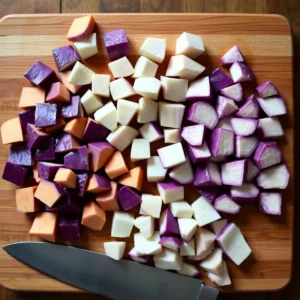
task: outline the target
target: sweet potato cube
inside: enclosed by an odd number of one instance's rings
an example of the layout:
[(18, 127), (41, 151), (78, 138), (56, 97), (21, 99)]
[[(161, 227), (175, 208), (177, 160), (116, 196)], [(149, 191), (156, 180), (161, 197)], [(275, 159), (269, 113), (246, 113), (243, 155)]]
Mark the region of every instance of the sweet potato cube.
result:
[(72, 170), (65, 168), (59, 168), (54, 178), (54, 182), (55, 182), (67, 188), (76, 188), (77, 178), (75, 174)]
[(53, 55), (58, 71), (61, 72), (70, 68), (78, 61), (80, 60), (80, 56), (79, 55), (76, 51), (71, 45), (67, 45), (62, 47), (56, 48), (52, 50)]
[(60, 77), (63, 84), (68, 90), (74, 94), (76, 94), (81, 87), (80, 85), (75, 85), (68, 82), (69, 75), (71, 74), (72, 70), (67, 70), (69, 71), (60, 72)]
[(82, 139), (86, 126), (88, 119), (83, 117), (79, 117), (81, 118), (76, 118), (70, 121), (65, 125), (64, 130), (66, 132), (78, 138), (78, 139)]
[(23, 212), (24, 213), (29, 213), (34, 212), (39, 210), (39, 203), (37, 199), (34, 196), (35, 191), (37, 187), (35, 185), (34, 187), (30, 187), (26, 188), (18, 189), (15, 191), (16, 199), (16, 203), (17, 211)]
[(81, 146), (76, 150), (71, 152), (64, 156), (64, 163), (65, 167), (69, 168), (73, 170), (85, 170), (85, 171), (89, 170), (89, 156), (88, 151), (86, 146)]
[(55, 213), (47, 212), (41, 212), (36, 215), (31, 228), (29, 232), (30, 235), (38, 236), (38, 237), (42, 238), (51, 242), (55, 242), (57, 230), (57, 225), (58, 217)]
[(23, 87), (20, 98), (19, 104), (19, 108), (23, 108), (24, 109), (28, 108), (35, 107), (37, 103), (44, 103), (45, 101), (45, 91), (46, 90), (35, 87)]
[(82, 139), (87, 142), (92, 142), (105, 141), (110, 132), (110, 130), (101, 124), (97, 122), (90, 118), (88, 118), (88, 120)]
[(65, 121), (61, 116), (58, 116), (56, 125), (49, 126), (44, 128), (44, 130), (48, 133), (53, 133), (58, 131), (65, 127), (66, 122)]
[(33, 124), (35, 123), (35, 108), (32, 108), (21, 112), (18, 114), (21, 122), (22, 127), (24, 132), (26, 132), (28, 123)]
[(81, 224), (93, 230), (101, 230), (103, 227), (106, 221), (106, 214), (104, 210), (100, 208), (100, 206), (96, 203), (92, 201), (88, 202), (84, 206)]
[(62, 107), (61, 114), (62, 117), (67, 119), (70, 118), (79, 117), (83, 116), (83, 109), (81, 105), (80, 96), (73, 96), (68, 104)]
[(70, 102), (70, 93), (68, 89), (61, 83), (60, 82), (56, 82), (52, 84), (48, 93), (46, 97), (46, 102), (53, 103), (66, 103)]
[(35, 192), (34, 197), (35, 197), (48, 206), (51, 207), (61, 198), (64, 193), (62, 188), (57, 184), (49, 181), (43, 180), (39, 183), (39, 184)]
[(76, 139), (69, 134), (67, 133), (62, 133), (57, 137), (55, 151), (56, 153), (67, 152), (77, 149), (81, 146), (80, 145)]
[(104, 191), (111, 190), (111, 184), (109, 180), (105, 177), (101, 175), (97, 174), (93, 174), (89, 179), (86, 190), (88, 192), (95, 193), (99, 193)]
[(44, 103), (38, 103), (37, 105), (36, 103), (35, 118), (35, 126), (38, 127), (45, 127), (55, 125), (57, 124), (58, 114), (58, 109), (56, 104)]
[(2, 125), (1, 128), (1, 132), (2, 142), (3, 144), (7, 144), (24, 141), (24, 138), (22, 130), (21, 123), (19, 117), (5, 121)]
[(3, 172), (2, 178), (5, 180), (15, 184), (19, 186), (24, 186), (29, 176), (29, 170), (26, 168), (22, 166), (8, 162), (6, 162)]
[(81, 221), (80, 217), (76, 216), (61, 216), (58, 223), (58, 234), (63, 240), (72, 241), (70, 242), (79, 241), (80, 239), (80, 231), (81, 227), (80, 223)]
[(42, 146), (47, 142), (49, 138), (49, 134), (36, 127), (32, 124), (27, 123), (27, 144), (30, 149), (36, 149)]
[(140, 166), (131, 170), (127, 173), (123, 175), (119, 178), (118, 183), (131, 187), (132, 187), (140, 191), (141, 191), (143, 182), (144, 172), (141, 166)]
[(74, 19), (72, 24), (69, 30), (67, 35), (67, 39), (70, 41), (77, 41), (84, 38), (88, 37), (92, 32), (94, 28), (95, 22), (95, 20), (93, 16), (89, 15), (90, 16), (86, 16)]
[(111, 156), (107, 163), (106, 163), (104, 168), (106, 173), (109, 177), (112, 180), (119, 176), (129, 172), (121, 152), (119, 151), (117, 151)]
[(96, 143), (92, 143), (88, 144), (88, 150), (90, 157), (90, 168), (94, 171), (96, 171), (103, 167), (107, 161), (112, 155), (115, 151), (115, 148), (110, 145), (109, 143), (105, 142), (94, 142)]
[(96, 195), (96, 200), (101, 207), (104, 211), (118, 211), (119, 209), (119, 207), (117, 199), (117, 183), (116, 183), (112, 181), (111, 184), (111, 190), (104, 192), (102, 192)]

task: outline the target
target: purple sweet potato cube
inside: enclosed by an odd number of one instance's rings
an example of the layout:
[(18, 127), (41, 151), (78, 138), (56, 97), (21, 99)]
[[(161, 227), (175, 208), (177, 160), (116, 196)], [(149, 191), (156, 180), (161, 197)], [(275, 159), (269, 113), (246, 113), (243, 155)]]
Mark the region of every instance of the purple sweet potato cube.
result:
[(24, 73), (24, 77), (25, 77), (34, 84), (38, 86), (39, 87), (43, 88), (49, 85), (54, 81), (57, 80), (57, 77), (54, 70), (49, 67), (40, 61), (38, 61)]
[(32, 153), (28, 146), (26, 142), (22, 142), (20, 143), (15, 143), (11, 145), (10, 150), (8, 161), (11, 163), (23, 166), (32, 166), (33, 162), (32, 155)]
[(68, 119), (69, 118), (79, 117), (83, 116), (83, 110), (81, 106), (80, 96), (72, 96), (69, 104), (62, 106), (61, 112), (61, 116), (64, 118)]
[(55, 139), (54, 137), (50, 137), (47, 142), (44, 143), (41, 147), (36, 150), (34, 158), (35, 161), (50, 161), (55, 160)]
[(26, 168), (10, 162), (7, 162), (5, 165), (2, 177), (5, 180), (15, 184), (19, 186), (23, 186), (25, 185), (29, 175), (29, 170)]
[(21, 122), (22, 127), (25, 133), (26, 131), (27, 133), (27, 125), (28, 123), (33, 124), (35, 124), (35, 108), (31, 108), (33, 109), (26, 110), (19, 113), (19, 117)]
[(45, 127), (55, 125), (57, 124), (58, 115), (58, 111), (57, 104), (43, 103), (38, 103), (37, 105), (36, 103), (35, 118), (35, 126), (38, 127)]
[(62, 47), (56, 48), (52, 50), (54, 59), (58, 70), (60, 72), (64, 71), (72, 67), (75, 63), (81, 59), (79, 55), (71, 45), (67, 45)]
[(28, 147), (31, 149), (36, 149), (47, 143), (49, 136), (49, 134), (44, 132), (33, 125), (28, 123), (27, 126), (27, 136), (26, 138)]
[(81, 222), (80, 218), (76, 216), (61, 216), (58, 223), (58, 235), (64, 240), (73, 242), (78, 241), (80, 240), (80, 236)]
[(105, 127), (97, 122), (90, 118), (88, 118), (88, 120), (82, 139), (87, 142), (95, 142), (104, 141), (107, 139), (106, 138), (110, 132), (110, 130)]
[(180, 232), (177, 218), (174, 217), (170, 209), (168, 207), (161, 215), (159, 222), (160, 235), (162, 236), (167, 235), (180, 235)]
[(59, 168), (65, 166), (62, 164), (53, 163), (45, 162), (38, 162), (38, 177), (41, 179), (49, 180), (53, 180), (54, 177)]
[(64, 156), (64, 163), (65, 167), (74, 170), (89, 170), (89, 156), (88, 151), (86, 146), (81, 146), (83, 147), (80, 147), (76, 150), (69, 153)]
[(232, 79), (223, 71), (221, 69), (217, 68), (211, 73), (210, 77), (210, 81), (215, 91), (218, 92), (222, 89), (227, 87), (233, 84), (234, 83)]
[(208, 187), (219, 186), (223, 183), (222, 182), (218, 166), (214, 163), (212, 162), (209, 162), (198, 165), (198, 166), (195, 173), (194, 186), (199, 187)]
[(109, 32), (103, 34), (103, 38), (106, 48), (107, 54), (110, 60), (113, 61), (125, 56), (129, 56), (130, 52), (128, 40), (125, 31), (122, 29), (118, 30), (117, 30)]
[(126, 211), (136, 206), (141, 204), (141, 197), (139, 194), (129, 187), (125, 186), (124, 186), (119, 190), (118, 195), (118, 199), (123, 210)]
[(68, 133), (61, 133), (56, 139), (56, 141), (55, 152), (58, 153), (66, 152), (74, 150), (79, 148), (80, 146), (78, 142), (73, 136)]
[(88, 178), (88, 174), (86, 173), (78, 173), (76, 174), (77, 180), (76, 191), (79, 197), (83, 197), (84, 195), (87, 182)]
[(88, 184), (86, 190), (88, 192), (95, 193), (99, 193), (105, 191), (111, 190), (111, 183), (109, 179), (106, 176), (99, 174), (94, 173), (89, 179)]

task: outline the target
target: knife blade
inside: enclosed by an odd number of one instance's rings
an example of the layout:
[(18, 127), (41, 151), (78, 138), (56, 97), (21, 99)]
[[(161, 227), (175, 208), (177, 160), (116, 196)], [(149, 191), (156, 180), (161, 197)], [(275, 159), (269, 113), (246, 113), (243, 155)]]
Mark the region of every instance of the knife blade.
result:
[(116, 261), (103, 254), (83, 249), (67, 246), (43, 242), (19, 242), (2, 247), (5, 251), (15, 258), (29, 266), (43, 273), (59, 280), (88, 291), (114, 299), (130, 300), (134, 299), (153, 300), (165, 300), (169, 299), (176, 300), (215, 300), (219, 292), (216, 288), (203, 285), (201, 280), (169, 272), (123, 259), (119, 261)]

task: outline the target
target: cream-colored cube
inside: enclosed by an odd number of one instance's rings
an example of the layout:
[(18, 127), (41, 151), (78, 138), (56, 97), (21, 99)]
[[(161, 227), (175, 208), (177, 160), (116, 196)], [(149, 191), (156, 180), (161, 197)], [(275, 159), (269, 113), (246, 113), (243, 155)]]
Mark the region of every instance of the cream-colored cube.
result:
[(93, 93), (91, 90), (88, 90), (81, 98), (81, 102), (87, 114), (89, 115), (93, 113), (98, 109), (102, 107), (103, 105), (101, 98)]
[(165, 143), (177, 143), (182, 141), (181, 133), (181, 129), (164, 129), (164, 139)]
[(143, 56), (140, 56), (136, 63), (135, 68), (134, 67), (135, 71), (134, 74), (132, 76), (133, 78), (150, 77), (155, 77), (158, 67), (158, 65), (147, 58)]
[(159, 102), (159, 115), (160, 125), (164, 127), (176, 128), (180, 128), (181, 126), (182, 120), (184, 115), (185, 107), (183, 104), (172, 103), (164, 102), (160, 101), (162, 102)]
[(141, 209), (148, 215), (153, 217), (154, 218), (159, 218), (161, 213), (162, 203), (162, 198), (159, 196), (148, 194), (142, 194), (142, 198)]
[(166, 39), (162, 39), (156, 38), (147, 37), (141, 47), (139, 51), (139, 54), (146, 57), (151, 60), (155, 62), (160, 63), (164, 60), (165, 56), (166, 48)]
[(97, 95), (108, 98), (110, 97), (110, 86), (109, 88), (110, 80), (110, 75), (104, 74), (93, 74), (92, 77), (92, 92)]
[(130, 213), (118, 211), (115, 211), (113, 217), (112, 221), (111, 234), (112, 237), (121, 237), (119, 238), (129, 237), (131, 234), (132, 229), (134, 225), (134, 215)]
[(134, 72), (134, 70), (130, 62), (127, 57), (123, 57), (121, 58), (116, 60), (109, 63), (108, 66), (109, 69), (112, 73), (115, 78), (126, 77), (127, 77), (133, 74)]
[(161, 80), (163, 95), (164, 99), (175, 102), (185, 102), (186, 100), (186, 95), (188, 88), (188, 80), (184, 79), (171, 78), (163, 76), (161, 76)]
[(111, 95), (114, 101), (132, 96), (136, 94), (131, 84), (124, 78), (120, 78), (111, 82), (110, 83), (110, 89)]
[(91, 35), (86, 38), (82, 39), (79, 41), (74, 42), (74, 45), (77, 51), (81, 57), (82, 59), (86, 59), (94, 55), (98, 54), (97, 41), (96, 33), (92, 33)]
[(77, 61), (72, 70), (68, 78), (68, 82), (74, 85), (86, 85), (91, 83), (92, 81), (92, 75), (96, 73), (90, 69), (78, 61)]
[(144, 97), (146, 97), (153, 100), (157, 100), (158, 98), (161, 87), (161, 83), (160, 80), (157, 79), (152, 77), (146, 77), (142, 78), (139, 78), (135, 80), (134, 85), (133, 87), (136, 93)]
[(160, 156), (151, 156), (147, 161), (147, 178), (148, 182), (159, 182), (164, 180), (167, 172), (167, 169), (164, 168), (159, 157)]
[(96, 111), (94, 115), (95, 121), (96, 121), (101, 124), (107, 128), (112, 131), (116, 129), (117, 127), (117, 111), (115, 105), (110, 101), (102, 107)]
[(176, 43), (176, 55), (180, 55), (181, 54), (185, 55), (193, 59), (197, 58), (200, 55), (205, 51), (204, 45), (201, 37), (197, 35), (185, 32), (183, 32), (177, 40)]
[(117, 103), (117, 122), (120, 124), (124, 125), (128, 125), (131, 121), (136, 113), (137, 113), (139, 105), (138, 104), (138, 103), (122, 99), (119, 99)]
[(158, 103), (149, 99), (143, 97), (139, 99), (139, 105), (138, 110), (137, 121), (140, 123), (145, 123), (158, 120), (157, 119), (158, 109)]
[(140, 139), (134, 139), (132, 143), (131, 152), (130, 157), (133, 163), (134, 162), (150, 158), (150, 144), (148, 140), (139, 138)]
[(127, 242), (119, 242), (113, 241), (115, 242), (104, 242), (104, 247), (106, 255), (110, 257), (115, 260), (120, 260), (123, 256), (125, 251), (126, 243)]

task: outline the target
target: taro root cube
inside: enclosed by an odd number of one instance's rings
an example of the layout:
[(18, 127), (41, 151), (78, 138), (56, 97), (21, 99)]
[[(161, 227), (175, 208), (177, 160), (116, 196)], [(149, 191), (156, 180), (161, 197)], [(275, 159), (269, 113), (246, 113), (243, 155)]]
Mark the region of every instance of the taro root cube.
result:
[(46, 97), (46, 102), (53, 103), (66, 103), (70, 102), (70, 94), (68, 90), (63, 84), (59, 82), (56, 82), (52, 84), (48, 93)]
[(204, 45), (201, 37), (197, 35), (185, 32), (183, 32), (177, 40), (176, 43), (176, 55), (182, 54), (187, 56), (191, 58), (191, 59), (195, 59), (196, 58), (205, 51)]
[(111, 95), (114, 101), (121, 99), (124, 99), (131, 96), (135, 95), (136, 93), (131, 84), (124, 78), (120, 78), (111, 82), (110, 83), (110, 89)]
[(102, 107), (96, 111), (94, 115), (95, 121), (96, 121), (110, 130), (113, 131), (117, 128), (117, 110), (114, 104), (111, 101), (107, 103)]
[(129, 56), (130, 52), (128, 41), (125, 31), (122, 29), (118, 30), (117, 30), (109, 32), (103, 34), (103, 38), (106, 48), (107, 54), (110, 60), (112, 61), (120, 58), (125, 56)]
[(26, 188), (18, 189), (15, 191), (16, 199), (16, 203), (17, 211), (23, 212), (24, 213), (28, 213), (35, 212), (39, 210), (39, 203), (37, 199), (34, 196), (35, 191), (37, 187), (36, 186), (34, 187), (30, 187)]
[(29, 232), (29, 235), (33, 235), (42, 238), (51, 242), (55, 242), (57, 230), (57, 224), (58, 218), (57, 214), (50, 212), (41, 212), (36, 215), (31, 228)]
[(4, 145), (13, 143), (20, 142), (24, 141), (24, 138), (21, 124), (20, 119), (19, 117), (5, 121), (1, 126), (1, 132), (2, 142)]
[(72, 170), (65, 168), (59, 168), (54, 178), (54, 182), (55, 182), (67, 188), (76, 188), (77, 178), (75, 174)]
[(162, 84), (163, 98), (170, 101), (177, 102), (185, 102), (186, 100), (186, 96), (188, 88), (188, 80), (184, 79), (170, 78), (163, 76), (161, 76), (160, 79)]
[(35, 192), (34, 197), (35, 197), (48, 206), (51, 207), (61, 198), (64, 193), (62, 187), (55, 183), (49, 181), (43, 180), (39, 183), (39, 184)]
[(244, 58), (243, 58), (242, 54), (237, 46), (235, 45), (230, 49), (221, 57), (221, 61), (222, 65), (229, 65), (237, 61), (238, 62), (244, 62)]
[(177, 143), (182, 141), (181, 133), (181, 129), (164, 129), (164, 142), (167, 143)]
[(26, 143), (16, 143), (11, 145), (9, 154), (8, 161), (12, 163), (24, 166), (32, 166), (33, 162), (31, 150), (29, 148)]
[(160, 125), (164, 127), (179, 128), (181, 127), (182, 120), (184, 115), (185, 107), (184, 105), (180, 104), (176, 104), (164, 102), (159, 102), (159, 117)]
[(134, 162), (141, 160), (150, 158), (150, 142), (145, 139), (134, 139), (132, 145), (130, 157), (133, 163)]
[(49, 134), (44, 132), (40, 129), (36, 128), (34, 125), (28, 123), (27, 126), (27, 144), (30, 149), (36, 149), (42, 146), (47, 142), (49, 138)]
[(142, 98), (139, 99), (138, 110), (137, 119), (138, 123), (146, 123), (157, 120), (158, 108), (158, 103), (147, 98), (142, 97)]
[(82, 106), (81, 105), (81, 101), (79, 96), (73, 96), (70, 101), (71, 102), (66, 105), (62, 106), (61, 114), (62, 118), (67, 118), (65, 119), (76, 117), (81, 117), (83, 114)]
[(235, 83), (240, 82), (250, 81), (254, 80), (254, 76), (251, 69), (246, 65), (244, 63), (234, 62), (230, 68), (230, 71), (229, 69), (232, 78)]
[(73, 47), (70, 45), (61, 47), (52, 50), (53, 55), (58, 71), (61, 72), (67, 70), (67, 69), (72, 67), (76, 62), (80, 60), (80, 57)]
[(103, 106), (103, 105), (102, 101), (100, 97), (94, 94), (93, 94), (91, 90), (89, 90), (82, 96), (81, 101), (81, 102), (87, 114), (89, 115), (93, 113), (97, 110)]
[(68, 81), (70, 83), (74, 85), (86, 85), (91, 83), (92, 81), (92, 75), (96, 73), (90, 69), (78, 61), (77, 61), (72, 70), (72, 71), (69, 76)]
[(119, 59), (112, 62), (108, 63), (108, 67), (112, 74), (113, 74), (114, 78), (127, 77), (133, 74), (134, 72), (134, 70), (130, 62), (127, 57), (123, 57)]
[(35, 85), (42, 88), (46, 87), (52, 81), (56, 79), (56, 76), (55, 71), (40, 61), (38, 61), (24, 73), (24, 77), (25, 77)]
[(114, 213), (112, 221), (111, 234), (112, 237), (121, 237), (119, 238), (125, 237), (129, 237), (133, 228), (134, 224), (134, 215), (130, 213), (116, 211)]
[(126, 243), (127, 242), (120, 242), (114, 241), (116, 242), (104, 242), (104, 247), (106, 255), (111, 258), (115, 260), (120, 260), (123, 256), (125, 251)]
[(38, 127), (45, 127), (58, 124), (57, 123), (57, 106), (56, 104), (44, 103), (39, 103), (36, 105), (35, 116), (35, 126)]
[(151, 156), (147, 161), (147, 176), (148, 182), (158, 182), (164, 180), (167, 172), (167, 169), (164, 168), (159, 157), (160, 156)]
[(90, 36), (94, 28), (95, 24), (95, 20), (93, 16), (89, 15), (85, 16), (74, 19), (68, 32), (67, 37), (68, 40), (73, 42), (74, 41), (80, 40)]
[(96, 33), (92, 33), (91, 35), (85, 38), (78, 41), (74, 42), (74, 45), (77, 51), (82, 59), (86, 59), (97, 54), (98, 54), (97, 42), (97, 38)]
[(44, 103), (45, 101), (45, 90), (35, 87), (23, 87), (22, 90), (19, 103), (19, 108), (25, 109), (29, 108), (34, 107), (39, 103)]
[(136, 93), (144, 97), (146, 97), (153, 100), (157, 100), (160, 92), (161, 86), (161, 82), (157, 78), (149, 77), (145, 77), (141, 78), (138, 78), (135, 80), (133, 88)]
[(79, 241), (80, 239), (80, 221), (79, 217), (75, 216), (69, 216), (67, 217), (63, 216), (59, 218), (58, 229), (58, 235), (64, 240), (73, 242), (75, 241)]
[(89, 179), (86, 190), (88, 192), (94, 193), (98, 193), (104, 191), (111, 190), (111, 186), (110, 182), (106, 177), (99, 174), (93, 174)]
[(210, 149), (211, 152), (214, 157), (222, 157), (232, 155), (234, 152), (234, 133), (233, 131), (221, 128), (217, 128), (212, 131)]
[(175, 144), (164, 147), (157, 150), (163, 166), (165, 168), (171, 168), (184, 163), (186, 160), (182, 146), (180, 142)]
[(130, 123), (134, 116), (137, 112), (139, 108), (139, 104), (138, 104), (135, 102), (130, 101), (122, 99), (119, 99), (117, 105), (117, 122), (122, 125), (127, 125)]
[(147, 58), (143, 56), (140, 56), (137, 61), (134, 69), (134, 73), (132, 76), (133, 78), (150, 77), (155, 77), (158, 67), (158, 65)]
[(163, 135), (159, 127), (153, 122), (151, 122), (144, 124), (141, 128), (140, 126), (139, 132), (142, 137), (150, 142), (150, 143), (161, 139), (163, 138)]
[(223, 71), (219, 68), (217, 68), (211, 73), (210, 78), (211, 83), (215, 91), (218, 92), (227, 87), (232, 85), (234, 83), (232, 79)]
[(29, 171), (27, 168), (8, 162), (6, 162), (5, 166), (3, 171), (2, 178), (3, 179), (10, 182), (15, 184), (19, 186), (24, 186), (29, 175)]
[(104, 210), (96, 203), (92, 201), (90, 201), (84, 205), (82, 218), (81, 223), (83, 225), (93, 230), (97, 231), (102, 229), (106, 221), (106, 214)]
[(196, 170), (194, 182), (194, 186), (199, 187), (208, 187), (219, 186), (223, 183), (222, 182), (218, 165), (212, 162), (206, 162), (208, 163), (198, 165)]
[(184, 187), (173, 181), (167, 181), (163, 182), (157, 183), (157, 188), (159, 193), (163, 200), (164, 204), (167, 204), (172, 202), (179, 201), (184, 199)]
[(264, 98), (274, 96), (279, 94), (279, 92), (278, 90), (271, 81), (266, 81), (257, 87), (256, 90), (261, 98)]
[(111, 76), (110, 75), (102, 74), (93, 74), (92, 77), (92, 93), (96, 95), (108, 98), (110, 97), (110, 80)]
[(141, 47), (139, 51), (139, 55), (145, 56), (147, 58), (157, 63), (161, 63), (163, 61), (165, 57), (166, 47), (166, 39), (162, 39), (156, 38), (147, 37)]

